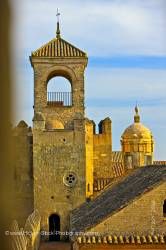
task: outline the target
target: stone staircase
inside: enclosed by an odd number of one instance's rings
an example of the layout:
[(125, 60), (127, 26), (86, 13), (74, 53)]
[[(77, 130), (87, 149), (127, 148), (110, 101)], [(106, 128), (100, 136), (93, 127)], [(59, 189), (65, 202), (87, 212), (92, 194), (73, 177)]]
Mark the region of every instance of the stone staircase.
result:
[(42, 242), (39, 248), (39, 250), (72, 250), (72, 244), (69, 242)]

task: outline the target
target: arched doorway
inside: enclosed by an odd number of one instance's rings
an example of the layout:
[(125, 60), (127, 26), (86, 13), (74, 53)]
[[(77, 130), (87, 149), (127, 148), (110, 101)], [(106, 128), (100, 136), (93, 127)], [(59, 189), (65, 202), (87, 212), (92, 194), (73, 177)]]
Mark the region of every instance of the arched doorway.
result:
[(164, 200), (163, 209), (163, 215), (166, 219), (166, 200)]
[(49, 231), (50, 233), (49, 237), (49, 241), (60, 241), (60, 219), (59, 215), (55, 214), (51, 214), (53, 215), (50, 215), (49, 220)]

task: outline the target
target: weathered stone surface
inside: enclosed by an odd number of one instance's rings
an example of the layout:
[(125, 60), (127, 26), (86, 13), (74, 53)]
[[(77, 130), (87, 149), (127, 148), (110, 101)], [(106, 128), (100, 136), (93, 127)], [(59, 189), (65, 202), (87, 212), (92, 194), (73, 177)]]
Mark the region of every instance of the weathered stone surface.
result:
[(14, 160), (13, 158), (14, 180), (15, 203), (15, 211), (14, 218), (18, 221), (19, 225), (23, 227), (28, 216), (32, 213), (34, 208), (33, 203), (33, 138), (31, 129), (29, 128), (25, 122), (21, 121), (17, 127), (13, 129), (13, 135), (12, 139), (13, 147), (13, 154)]
[[(39, 114), (45, 119), (34, 119), (33, 128), (33, 159), (34, 181), (34, 207), (39, 210), (39, 212), (42, 218), (41, 223), (41, 229), (49, 232), (49, 215), (57, 213), (60, 217), (61, 231), (69, 230), (69, 216), (72, 209), (78, 206), (86, 200), (86, 176), (85, 137), (84, 104), (84, 72), (87, 62), (87, 57), (85, 56), (68, 57), (58, 56), (50, 57), (46, 55), (43, 57), (37, 56), (33, 53), (31, 60), (34, 70), (35, 79), (34, 80), (34, 94), (35, 98), (34, 109), (35, 114)], [(47, 102), (47, 85), (49, 80), (57, 76), (62, 76), (70, 81), (72, 92), (72, 106), (63, 106), (63, 104), (56, 106), (50, 106)], [(74, 181), (71, 185), (66, 179), (71, 174)]]
[(112, 133), (111, 120), (108, 118), (106, 118), (99, 123), (99, 134), (94, 134), (93, 142), (94, 146), (93, 150), (94, 152), (94, 177), (95, 179), (100, 178), (111, 178), (113, 177), (112, 162), (111, 154), (112, 152)]

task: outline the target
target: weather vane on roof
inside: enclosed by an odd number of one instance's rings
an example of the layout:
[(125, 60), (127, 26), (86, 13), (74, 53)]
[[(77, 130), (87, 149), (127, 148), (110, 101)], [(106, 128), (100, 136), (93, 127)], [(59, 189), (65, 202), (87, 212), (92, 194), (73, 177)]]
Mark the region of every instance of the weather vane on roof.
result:
[(57, 9), (57, 15), (56, 13), (57, 19), (57, 26), (56, 37), (59, 38), (60, 38), (60, 31), (59, 22), (59, 18), (60, 14), (58, 8)]

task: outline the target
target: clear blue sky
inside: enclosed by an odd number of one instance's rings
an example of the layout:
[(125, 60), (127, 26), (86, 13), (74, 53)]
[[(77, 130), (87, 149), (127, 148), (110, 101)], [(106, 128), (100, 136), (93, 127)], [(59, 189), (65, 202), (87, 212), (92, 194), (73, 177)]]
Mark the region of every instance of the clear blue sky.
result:
[(156, 159), (166, 159), (166, 67), (166, 35), (165, 31), (166, 23), (166, 0), (95, 0), (91, 1), (87, 0), (59, 0), (55, 1), (51, 0), (16, 0), (12, 2), (13, 10), (12, 35), (13, 71), (15, 82), (15, 91), (17, 98), (15, 105), (17, 121), (24, 119), (27, 123), (32, 124), (33, 110), (33, 72), (29, 62), (29, 58), (31, 51), (35, 50), (45, 43), (54, 38), (56, 29), (56, 9), (59, 8), (61, 13), (61, 33), (63, 38), (83, 50), (86, 51), (89, 57), (89, 63), (86, 72), (85, 80), (86, 94), (86, 114), (90, 119), (94, 119), (97, 123), (105, 117), (110, 116), (113, 123), (113, 146), (114, 150), (120, 149), (120, 137), (124, 129), (133, 122), (133, 109), (136, 101), (140, 104), (142, 122), (152, 130), (156, 142), (155, 149), (155, 155)]

